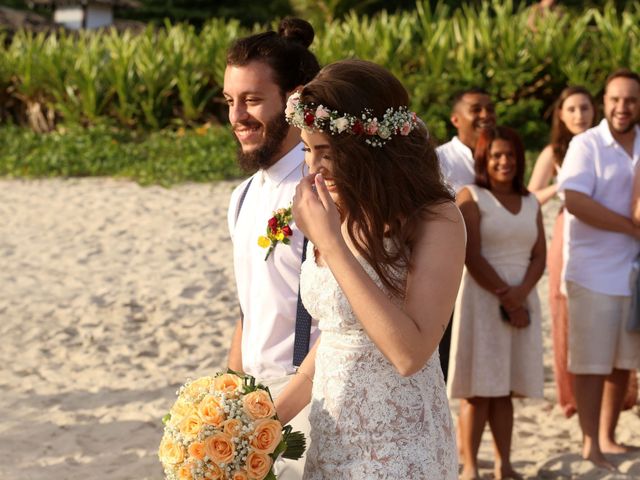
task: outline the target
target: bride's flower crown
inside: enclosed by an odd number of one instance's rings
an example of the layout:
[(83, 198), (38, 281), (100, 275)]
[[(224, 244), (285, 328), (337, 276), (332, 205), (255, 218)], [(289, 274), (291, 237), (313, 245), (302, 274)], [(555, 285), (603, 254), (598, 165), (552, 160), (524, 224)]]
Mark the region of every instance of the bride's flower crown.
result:
[(369, 109), (365, 109), (360, 117), (328, 109), (322, 105), (304, 104), (300, 101), (300, 92), (295, 92), (288, 99), (285, 114), (287, 122), (295, 127), (309, 131), (315, 131), (333, 135), (343, 133), (366, 137), (364, 142), (375, 147), (381, 147), (390, 140), (392, 136), (397, 135), (406, 136), (417, 127), (418, 120), (415, 112), (408, 111), (408, 107), (388, 108), (381, 120), (375, 117)]

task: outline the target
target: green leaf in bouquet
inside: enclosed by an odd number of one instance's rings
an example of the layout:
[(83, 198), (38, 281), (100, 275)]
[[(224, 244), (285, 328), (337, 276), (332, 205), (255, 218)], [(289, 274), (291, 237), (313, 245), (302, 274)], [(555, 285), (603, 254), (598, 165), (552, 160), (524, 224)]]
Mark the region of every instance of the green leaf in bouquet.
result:
[[(244, 378), (246, 375), (243, 373), (238, 372), (228, 367), (225, 373), (235, 375), (241, 378)], [(216, 376), (218, 376), (222, 375), (222, 373), (220, 373)]]
[(273, 470), (270, 470), (266, 477), (264, 477), (264, 480), (277, 480), (277, 478)]
[(275, 449), (270, 455), (273, 460), (275, 461), (278, 457), (280, 455), (286, 450), (287, 446), (286, 442), (282, 439)]
[[(282, 457), (293, 460), (299, 460), (303, 455), (306, 448), (306, 440), (304, 434), (298, 431), (293, 432), (291, 426), (286, 426), (283, 431), (283, 441), (285, 444), (285, 449), (282, 453)], [(279, 444), (278, 449), (281, 448)]]
[(162, 417), (162, 421), (165, 425), (170, 421), (171, 417), (171, 413), (168, 413)]
[(244, 381), (245, 385), (246, 386), (252, 389), (255, 389), (255, 382), (256, 382), (254, 377), (249, 375), (245, 375), (244, 377)]

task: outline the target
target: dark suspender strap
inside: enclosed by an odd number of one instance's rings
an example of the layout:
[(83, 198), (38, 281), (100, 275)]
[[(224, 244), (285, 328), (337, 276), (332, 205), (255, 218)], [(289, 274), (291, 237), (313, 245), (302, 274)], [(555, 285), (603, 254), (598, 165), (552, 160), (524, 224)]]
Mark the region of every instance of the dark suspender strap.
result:
[[(251, 177), (248, 182), (246, 186), (242, 192), (237, 205), (236, 210), (234, 228), (237, 223), (241, 209), (247, 194), (250, 186), (253, 180), (253, 177)], [(241, 307), (240, 309), (240, 316), (242, 322), (244, 316)]]
[(249, 189), (253, 180), (253, 176), (249, 180), (240, 197), (236, 208), (235, 218), (235, 222), (234, 227), (238, 220), (241, 209)]
[[(293, 364), (296, 368), (300, 366), (309, 351), (310, 344), (311, 320), (311, 316), (306, 309), (301, 301), (300, 288), (299, 287), (296, 311), (296, 318), (294, 344), (293, 359)], [(302, 255), (302, 262), (304, 262), (306, 258), (308, 239), (304, 237)]]
[[(311, 320), (311, 316), (307, 311), (302, 302), (299, 289), (296, 310), (296, 318), (294, 342), (293, 363), (294, 367), (299, 367), (309, 351), (310, 344)], [(246, 196), (253, 179), (252, 177), (247, 184), (240, 196), (236, 210), (235, 220), (236, 224)], [(304, 238), (302, 250), (302, 263), (306, 258), (306, 254), (308, 239)], [(241, 318), (244, 317), (241, 310)]]

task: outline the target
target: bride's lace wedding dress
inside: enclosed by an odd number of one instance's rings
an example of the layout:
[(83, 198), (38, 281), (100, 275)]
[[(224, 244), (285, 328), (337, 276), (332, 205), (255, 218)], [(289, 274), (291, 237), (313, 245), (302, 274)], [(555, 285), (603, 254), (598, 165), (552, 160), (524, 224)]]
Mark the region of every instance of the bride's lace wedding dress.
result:
[[(372, 342), (355, 316), (347, 299), (328, 268), (316, 265), (313, 246), (309, 243), (309, 251), (301, 272), (301, 293), (303, 301), (310, 314), (318, 320), (321, 331), (320, 344), (317, 351), (310, 417), (311, 429), (311, 444), (307, 455), (304, 479), (427, 479), (438, 480), (457, 479), (458, 466), (454, 432), (437, 349), (422, 370), (409, 377), (402, 377)], [(362, 265), (380, 288), (384, 288), (378, 276), (370, 265), (360, 259)]]

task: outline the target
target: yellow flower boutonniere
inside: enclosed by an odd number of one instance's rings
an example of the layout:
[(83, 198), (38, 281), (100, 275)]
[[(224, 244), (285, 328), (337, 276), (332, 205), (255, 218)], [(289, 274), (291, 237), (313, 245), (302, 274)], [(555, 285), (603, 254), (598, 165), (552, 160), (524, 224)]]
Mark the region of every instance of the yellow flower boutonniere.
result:
[(260, 236), (258, 239), (258, 245), (262, 248), (268, 248), (265, 258), (265, 262), (274, 249), (276, 245), (280, 242), (286, 245), (290, 243), (289, 237), (291, 237), (293, 232), (289, 225), (292, 219), (291, 205), (287, 208), (281, 208), (273, 212), (273, 216), (268, 221), (266, 229), (266, 236)]

